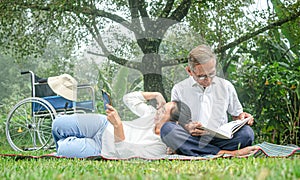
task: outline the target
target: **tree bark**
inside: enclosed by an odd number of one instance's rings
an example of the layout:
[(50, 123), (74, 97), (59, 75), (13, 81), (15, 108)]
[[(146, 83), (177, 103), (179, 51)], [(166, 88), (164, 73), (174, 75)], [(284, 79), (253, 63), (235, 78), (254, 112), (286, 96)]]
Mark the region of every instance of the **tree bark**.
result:
[(143, 73), (144, 83), (144, 91), (153, 92), (160, 92), (164, 96), (167, 101), (167, 97), (165, 93), (164, 88), (162, 74), (161, 57), (160, 55), (156, 53), (151, 53), (153, 54), (145, 54), (143, 57), (141, 71)]

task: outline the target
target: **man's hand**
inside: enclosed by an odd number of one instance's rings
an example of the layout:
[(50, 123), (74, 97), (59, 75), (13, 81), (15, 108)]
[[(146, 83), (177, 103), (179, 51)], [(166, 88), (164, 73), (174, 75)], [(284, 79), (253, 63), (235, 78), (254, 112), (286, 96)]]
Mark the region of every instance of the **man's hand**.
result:
[(249, 117), (252, 117), (248, 122), (248, 125), (252, 126), (254, 122), (254, 118), (253, 118), (251, 114), (244, 112), (243, 112), (238, 116), (232, 116), (233, 120), (242, 120)]
[(187, 124), (186, 124), (184, 128), (193, 136), (200, 136), (207, 135), (208, 133), (207, 131), (203, 130), (202, 125), (200, 122), (195, 122), (193, 121), (191, 122)]

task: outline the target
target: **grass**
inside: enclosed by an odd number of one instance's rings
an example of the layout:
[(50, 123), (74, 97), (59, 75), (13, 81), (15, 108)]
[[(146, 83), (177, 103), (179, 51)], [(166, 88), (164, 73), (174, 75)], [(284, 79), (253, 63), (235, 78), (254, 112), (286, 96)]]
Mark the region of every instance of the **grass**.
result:
[[(103, 161), (71, 159), (29, 159), (17, 160), (12, 157), (0, 157), (0, 179), (8, 179), (12, 180), (17, 179), (61, 179), (65, 180), (72, 179), (85, 179), (89, 180), (96, 179), (258, 179), (262, 180), (267, 179), (300, 179), (300, 156), (292, 158), (237, 158), (196, 161), (171, 161), (167, 160), (153, 161), (138, 160), (122, 161)], [(22, 153), (13, 151), (4, 138), (6, 133), (1, 132), (0, 143), (0, 153), (40, 155), (50, 153), (51, 151), (26, 152)]]
[(146, 161), (142, 160), (120, 161), (96, 161), (72, 159), (40, 159), (14, 160), (14, 158), (4, 158), (6, 157), (0, 159), (0, 167), (3, 171), (0, 175), (0, 179), (299, 179), (300, 177), (300, 170), (299, 172), (300, 163), (299, 159), (294, 158), (294, 159), (259, 158), (237, 159), (239, 158), (229, 159), (221, 159), (206, 161), (170, 161), (166, 160), (160, 161)]

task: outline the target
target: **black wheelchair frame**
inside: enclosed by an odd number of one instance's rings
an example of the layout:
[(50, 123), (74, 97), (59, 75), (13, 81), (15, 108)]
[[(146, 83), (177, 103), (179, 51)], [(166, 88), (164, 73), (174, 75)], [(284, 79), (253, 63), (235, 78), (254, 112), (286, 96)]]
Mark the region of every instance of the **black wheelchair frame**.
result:
[(89, 113), (95, 112), (95, 92), (93, 87), (89, 85), (77, 85), (77, 94), (81, 91), (87, 92), (81, 100), (79, 96), (77, 101), (71, 101), (58, 95), (51, 89), (47, 83), (47, 78), (40, 78), (31, 71), (25, 71), (20, 74), (30, 74), (31, 78), (31, 96), (18, 102), (11, 110), (8, 115), (6, 123), (6, 136), (9, 143), (12, 148), (17, 151), (32, 151), (54, 147), (54, 143), (51, 131), (52, 121), (54, 121), (58, 114)]

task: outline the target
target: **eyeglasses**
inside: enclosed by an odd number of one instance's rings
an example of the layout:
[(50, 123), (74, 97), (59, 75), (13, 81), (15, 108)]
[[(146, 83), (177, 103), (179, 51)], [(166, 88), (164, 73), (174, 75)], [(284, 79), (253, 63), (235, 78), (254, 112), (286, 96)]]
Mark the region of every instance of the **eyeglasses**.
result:
[[(198, 80), (204, 80), (210, 78), (214, 78), (216, 75), (216, 73), (212, 73), (214, 74), (204, 75), (200, 76), (194, 75), (195, 79)], [(195, 74), (195, 72), (193, 73)]]

